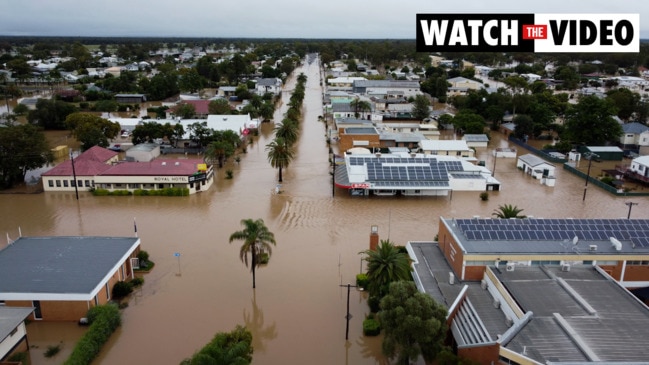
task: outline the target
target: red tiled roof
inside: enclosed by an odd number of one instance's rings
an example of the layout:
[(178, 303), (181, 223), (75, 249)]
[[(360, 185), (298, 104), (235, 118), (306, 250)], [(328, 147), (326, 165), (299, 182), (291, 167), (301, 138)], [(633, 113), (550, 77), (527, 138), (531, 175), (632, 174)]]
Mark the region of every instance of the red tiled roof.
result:
[(188, 104), (193, 105), (195, 110), (195, 114), (205, 114), (205, 115), (209, 114), (209, 110), (208, 106), (210, 102), (210, 100), (185, 100), (176, 106), (171, 109), (174, 111), (176, 111), (180, 105), (184, 104)]
[[(74, 173), (78, 176), (94, 176), (113, 167), (106, 162), (118, 154), (118, 153), (98, 146), (94, 146), (74, 159)], [(70, 160), (66, 160), (48, 171), (42, 174), (44, 176), (72, 176), (73, 174), (72, 165)]]
[(124, 162), (113, 166), (110, 169), (99, 174), (103, 176), (188, 176), (197, 172), (198, 164), (202, 164), (205, 162), (200, 159), (158, 159), (148, 162)]
[[(112, 168), (112, 166), (103, 162), (91, 161), (80, 161), (75, 158), (74, 169), (74, 173), (78, 176), (95, 176), (106, 170)], [(70, 160), (66, 160), (48, 171), (42, 174), (42, 176), (73, 176), (72, 164)]]
[(119, 153), (99, 146), (94, 146), (89, 149), (80, 155), (75, 159), (75, 162), (84, 160), (100, 162), (104, 163), (111, 159)]

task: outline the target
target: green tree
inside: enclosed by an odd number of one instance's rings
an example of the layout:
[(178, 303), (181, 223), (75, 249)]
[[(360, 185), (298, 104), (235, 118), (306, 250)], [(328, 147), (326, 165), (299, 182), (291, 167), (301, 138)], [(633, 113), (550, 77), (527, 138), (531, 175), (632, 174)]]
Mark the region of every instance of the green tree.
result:
[(381, 298), (387, 293), (390, 283), (402, 280), (411, 280), (411, 267), (407, 253), (400, 252), (396, 246), (389, 240), (381, 240), (379, 244), (375, 250), (367, 250), (362, 253), (365, 255), (363, 259), (367, 262), (368, 289), (371, 296)]
[(200, 74), (197, 72), (196, 68), (190, 68), (181, 70), (179, 79), (178, 83), (180, 91), (187, 91), (193, 93), (200, 91), (203, 87), (204, 81)]
[(480, 134), (484, 133), (484, 129), (486, 125), (483, 117), (478, 114), (473, 113), (469, 111), (462, 111), (452, 118), (452, 122), (455, 128), (462, 134)]
[(428, 98), (424, 95), (417, 95), (413, 103), (412, 115), (415, 119), (422, 120), (426, 118), (430, 117), (430, 102)]
[(0, 188), (9, 188), (13, 186), (17, 183), (23, 182), (27, 171), (38, 168), (53, 160), (53, 157), (46, 139), (41, 130), (36, 126), (29, 124), (23, 125), (10, 125), (0, 128)]
[(503, 219), (516, 218), (523, 219), (527, 216), (519, 214), (525, 209), (520, 209), (516, 206), (509, 204), (505, 204), (503, 205), (499, 205), (497, 209), (494, 210), (494, 213), (492, 213), (492, 216)]
[(381, 310), (378, 315), (382, 327), (385, 333), (382, 345), (383, 354), (391, 358), (396, 357), (398, 363), (407, 365), (412, 360), (416, 360), (421, 354), (427, 363), (432, 363), (444, 348), (444, 343), (447, 333), (446, 319), (447, 313), (446, 309), (438, 303), (427, 294), (419, 292), (413, 282), (397, 281), (390, 284), (388, 293), (381, 301)]
[(181, 103), (180, 105), (176, 107), (175, 114), (180, 117), (184, 119), (189, 119), (195, 116), (195, 108), (193, 104), (185, 103)]
[(529, 137), (534, 137), (534, 122), (532, 118), (528, 115), (524, 114), (517, 114), (512, 121), (516, 125), (514, 133), (515, 137), (519, 139), (524, 140), (526, 136)]
[(617, 109), (617, 116), (621, 119), (626, 121), (630, 119), (633, 115), (639, 108), (639, 104), (641, 100), (641, 96), (637, 93), (630, 90), (626, 88), (617, 88), (619, 89), (614, 89), (607, 92), (606, 99), (611, 101), (611, 102)]
[(219, 168), (222, 168), (226, 158), (231, 156), (234, 154), (235, 148), (232, 144), (225, 141), (214, 141), (209, 144), (206, 149), (204, 158), (207, 164), (212, 164), (217, 163)]
[(247, 329), (237, 324), (235, 329), (228, 333), (221, 332), (216, 334), (212, 340), (190, 358), (184, 360), (179, 364), (184, 365), (206, 365), (210, 364), (217, 365), (249, 365), (252, 361), (252, 355), (254, 350), (252, 344), (252, 333)]
[(68, 115), (77, 111), (77, 109), (74, 105), (58, 100), (44, 99), (42, 98), (37, 101), (35, 110), (31, 110), (28, 114), (27, 119), (29, 123), (38, 125), (47, 130), (62, 130), (66, 129), (66, 125), (65, 120)]
[(371, 104), (367, 101), (362, 100), (359, 98), (355, 98), (350, 102), (350, 106), (354, 111), (355, 118), (359, 118), (361, 112), (371, 111)]
[(272, 167), (277, 168), (279, 172), (278, 182), (282, 183), (282, 172), (283, 168), (287, 168), (294, 158), (295, 153), (293, 147), (289, 144), (282, 138), (276, 138), (265, 147), (268, 152), (268, 160)]
[(285, 118), (279, 126), (275, 127), (275, 137), (284, 139), (288, 145), (294, 145), (298, 138), (299, 134), (299, 127), (296, 121), (291, 119)]
[(210, 114), (220, 115), (224, 115), (231, 114), (232, 110), (228, 101), (224, 99), (216, 99), (209, 102), (208, 106), (208, 110)]
[(240, 251), (240, 258), (248, 268), (248, 254), (251, 258), (250, 266), (253, 278), (253, 290), (256, 286), (255, 270), (259, 263), (258, 256), (262, 253), (267, 253), (269, 256), (272, 255), (272, 245), (276, 245), (274, 234), (268, 229), (262, 219), (252, 220), (254, 219), (243, 219), (241, 222), (245, 229), (230, 234), (229, 242), (231, 243), (236, 240), (243, 241)]
[(144, 122), (136, 126), (132, 133), (132, 140), (134, 144), (149, 143), (153, 142), (155, 139), (164, 137), (163, 126), (156, 122)]
[(71, 131), (73, 136), (81, 143), (81, 147), (83, 151), (87, 150), (96, 145), (102, 147), (109, 147), (109, 139), (115, 138), (120, 131), (120, 127), (119, 123), (110, 121), (90, 113), (77, 112), (69, 115), (66, 119), (66, 124)]
[(616, 114), (616, 109), (608, 100), (599, 98), (591, 95), (591, 96), (582, 97), (576, 105), (570, 107), (566, 113), (564, 134), (562, 135), (562, 139), (576, 143), (582, 143), (586, 145), (603, 145), (607, 142), (617, 141), (619, 137), (623, 132), (620, 124), (616, 122), (612, 116)]

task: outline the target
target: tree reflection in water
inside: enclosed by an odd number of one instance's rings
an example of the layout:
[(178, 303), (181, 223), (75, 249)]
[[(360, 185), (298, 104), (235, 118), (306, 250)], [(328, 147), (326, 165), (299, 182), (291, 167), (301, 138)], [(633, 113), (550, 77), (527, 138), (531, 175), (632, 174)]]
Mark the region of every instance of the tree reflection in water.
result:
[(243, 314), (244, 322), (247, 329), (250, 330), (253, 335), (252, 344), (255, 352), (265, 352), (265, 341), (272, 340), (277, 337), (276, 325), (274, 321), (272, 325), (264, 328), (264, 315), (256, 303), (256, 293), (253, 289), (252, 307), (252, 311), (248, 312), (244, 307)]

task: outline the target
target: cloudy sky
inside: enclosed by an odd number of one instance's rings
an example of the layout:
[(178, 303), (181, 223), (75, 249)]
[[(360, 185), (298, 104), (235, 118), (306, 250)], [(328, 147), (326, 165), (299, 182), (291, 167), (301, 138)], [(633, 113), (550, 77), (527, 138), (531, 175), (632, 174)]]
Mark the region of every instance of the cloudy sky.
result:
[(640, 13), (641, 38), (649, 38), (649, 0), (551, 0), (533, 1), (511, 0), (332, 0), (250, 0), (236, 1), (214, 0), (110, 0), (102, 1), (80, 0), (0, 0), (0, 35), (98, 36), (212, 37), (219, 38), (237, 37), (254, 38), (330, 38), (415, 39), (416, 13)]

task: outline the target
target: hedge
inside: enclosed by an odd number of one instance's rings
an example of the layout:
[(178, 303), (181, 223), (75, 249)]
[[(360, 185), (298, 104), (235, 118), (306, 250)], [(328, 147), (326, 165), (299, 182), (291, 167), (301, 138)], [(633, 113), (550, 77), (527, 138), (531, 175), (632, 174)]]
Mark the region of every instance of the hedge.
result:
[(91, 363), (94, 358), (98, 355), (102, 347), (121, 323), (121, 316), (118, 307), (114, 304), (105, 304), (107, 305), (97, 306), (92, 308), (87, 312), (87, 316), (90, 326), (88, 330), (78, 342), (64, 365), (86, 365)]

